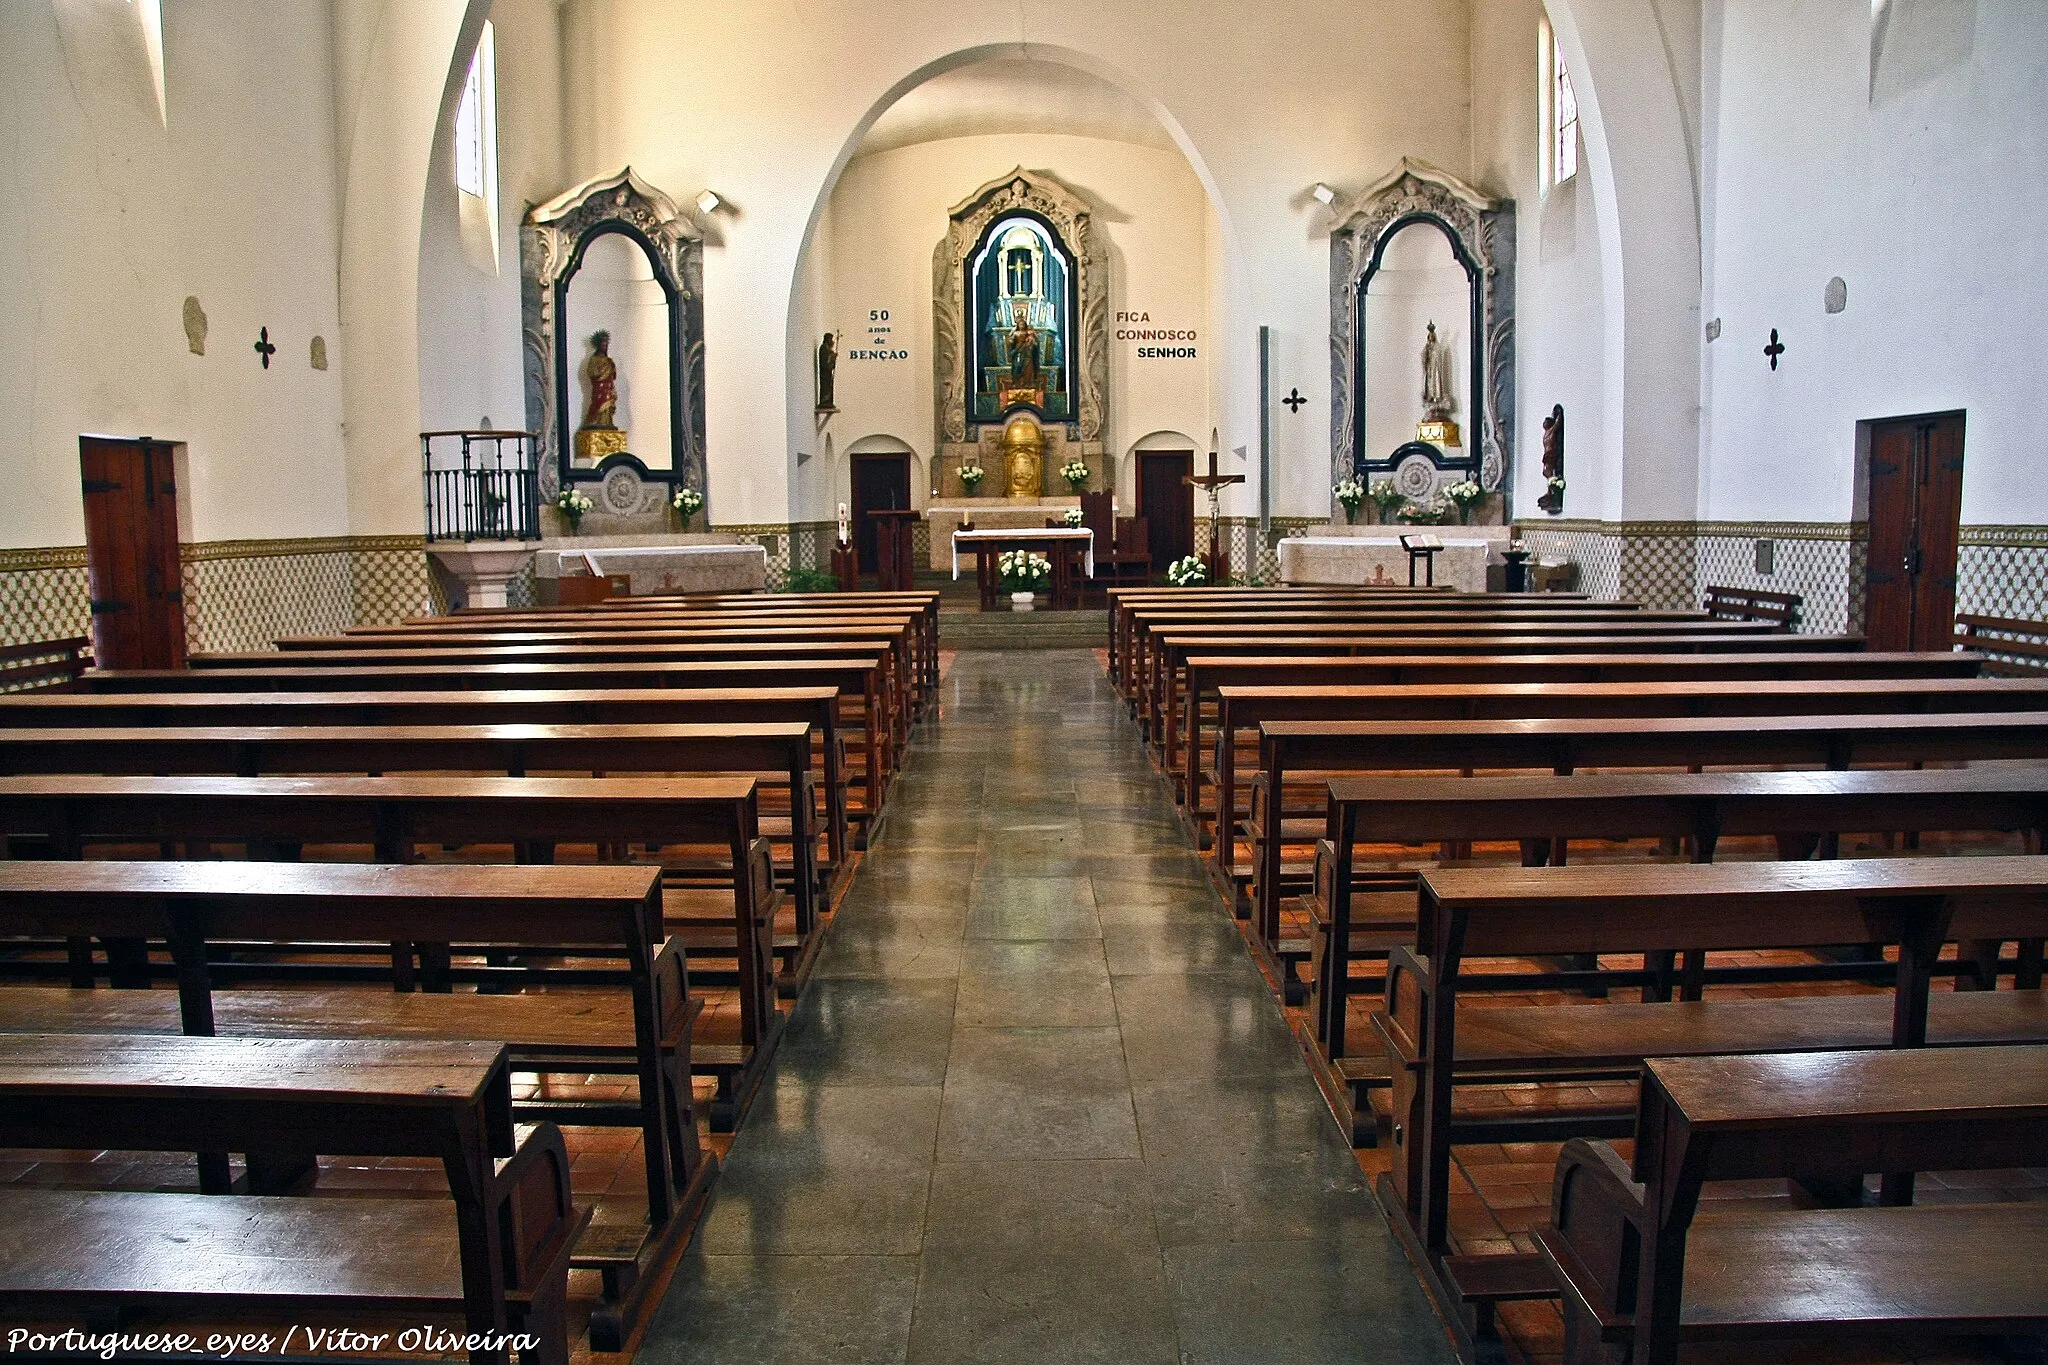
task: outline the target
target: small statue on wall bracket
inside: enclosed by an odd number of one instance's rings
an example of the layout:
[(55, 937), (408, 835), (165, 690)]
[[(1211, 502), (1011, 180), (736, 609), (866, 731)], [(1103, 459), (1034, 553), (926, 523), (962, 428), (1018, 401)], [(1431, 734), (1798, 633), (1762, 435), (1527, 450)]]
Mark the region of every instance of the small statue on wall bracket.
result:
[(1542, 421), (1542, 470), (1545, 480), (1545, 490), (1538, 500), (1538, 507), (1552, 515), (1562, 514), (1565, 485), (1565, 412), (1561, 404), (1554, 404), (1552, 413)]
[(817, 349), (816, 358), (817, 396), (816, 409), (820, 412), (836, 411), (835, 390), (835, 379), (837, 356), (835, 334), (826, 331)]

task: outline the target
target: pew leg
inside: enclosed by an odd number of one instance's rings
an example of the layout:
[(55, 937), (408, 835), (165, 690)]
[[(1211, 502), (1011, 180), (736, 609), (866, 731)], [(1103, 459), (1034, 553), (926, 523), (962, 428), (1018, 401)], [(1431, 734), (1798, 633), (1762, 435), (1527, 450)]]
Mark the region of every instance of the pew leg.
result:
[(151, 983), (146, 940), (134, 938), (110, 938), (102, 940), (109, 967), (110, 984), (117, 989), (147, 989)]
[(312, 1154), (265, 1152), (245, 1153), (246, 1171), (244, 1185), (246, 1194), (279, 1195), (305, 1192), (311, 1189), (317, 1177), (317, 1158)]
[(1954, 983), (1955, 990), (1996, 990), (1997, 976), (2002, 940), (1967, 940), (1958, 944), (1958, 966), (1968, 965), (1970, 971), (1957, 973)]

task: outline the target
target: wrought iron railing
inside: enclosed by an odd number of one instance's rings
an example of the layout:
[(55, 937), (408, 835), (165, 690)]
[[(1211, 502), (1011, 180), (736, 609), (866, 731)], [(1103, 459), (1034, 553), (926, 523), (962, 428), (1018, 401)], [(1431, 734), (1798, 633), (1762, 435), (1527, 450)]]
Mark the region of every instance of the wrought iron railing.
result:
[(522, 431), (481, 430), (422, 432), (426, 541), (527, 540), (540, 538), (538, 477), (534, 462), (534, 433)]

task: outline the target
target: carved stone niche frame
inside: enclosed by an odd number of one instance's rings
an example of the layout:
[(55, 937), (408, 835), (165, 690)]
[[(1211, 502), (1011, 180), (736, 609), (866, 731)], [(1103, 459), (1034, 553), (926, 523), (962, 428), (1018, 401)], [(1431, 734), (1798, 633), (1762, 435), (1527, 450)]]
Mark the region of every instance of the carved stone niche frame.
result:
[[(521, 227), (523, 341), (527, 426), (538, 434), (539, 478), (544, 499), (552, 500), (565, 483), (597, 483), (596, 499), (601, 510), (622, 515), (663, 510), (677, 485), (687, 485), (706, 493), (703, 319), (703, 247), (701, 234), (667, 195), (626, 169), (590, 180), (529, 211)], [(577, 418), (573, 378), (574, 339), (560, 335), (568, 286), (589, 244), (609, 232), (625, 236), (644, 252), (668, 302), (670, 469), (650, 469), (632, 454), (612, 454), (593, 468), (573, 469), (569, 438)]]
[[(1514, 339), (1515, 203), (1490, 197), (1446, 172), (1406, 157), (1396, 168), (1357, 195), (1346, 207), (1331, 234), (1331, 279), (1332, 478), (1394, 476), (1404, 492), (1422, 501), (1444, 483), (1472, 476), (1489, 492), (1507, 489), (1515, 426)], [(1443, 231), (1468, 278), (1470, 298), (1469, 423), (1478, 442), (1478, 454), (1451, 460), (1435, 445), (1411, 441), (1393, 452), (1370, 452), (1364, 447), (1364, 352), (1361, 336), (1366, 288), (1394, 234), (1419, 223)]]
[[(947, 234), (934, 250), (933, 354), (936, 430), (940, 447), (975, 441), (969, 409), (972, 323), (966, 316), (968, 300), (967, 274), (971, 258), (992, 222), (1014, 214), (1039, 218), (1054, 229), (1073, 258), (1079, 280), (1073, 331), (1067, 344), (1080, 347), (1075, 366), (1079, 389), (1075, 421), (1065, 424), (1068, 439), (1088, 447), (1100, 442), (1104, 431), (1108, 369), (1109, 250), (1106, 240), (1094, 231), (1091, 206), (1075, 191), (1048, 172), (1019, 168), (982, 186), (950, 210)], [(1001, 428), (1001, 422), (978, 424)]]

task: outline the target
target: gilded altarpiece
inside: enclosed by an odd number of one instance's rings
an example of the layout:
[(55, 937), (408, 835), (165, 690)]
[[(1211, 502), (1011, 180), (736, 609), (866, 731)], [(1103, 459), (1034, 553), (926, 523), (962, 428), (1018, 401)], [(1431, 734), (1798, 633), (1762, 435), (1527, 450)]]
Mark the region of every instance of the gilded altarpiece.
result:
[[(1105, 467), (1103, 438), (1108, 382), (1108, 250), (1086, 201), (1050, 173), (1019, 169), (978, 189), (949, 212), (947, 234), (934, 250), (934, 386), (940, 493), (946, 499), (966, 495), (957, 472), (966, 463), (988, 470), (987, 492), (1016, 498), (1066, 491), (1056, 472), (1076, 456), (1098, 471)], [(1039, 486), (1027, 493), (1009, 486), (1007, 474), (1020, 435), (1009, 428), (1025, 419), (1041, 437)]]

